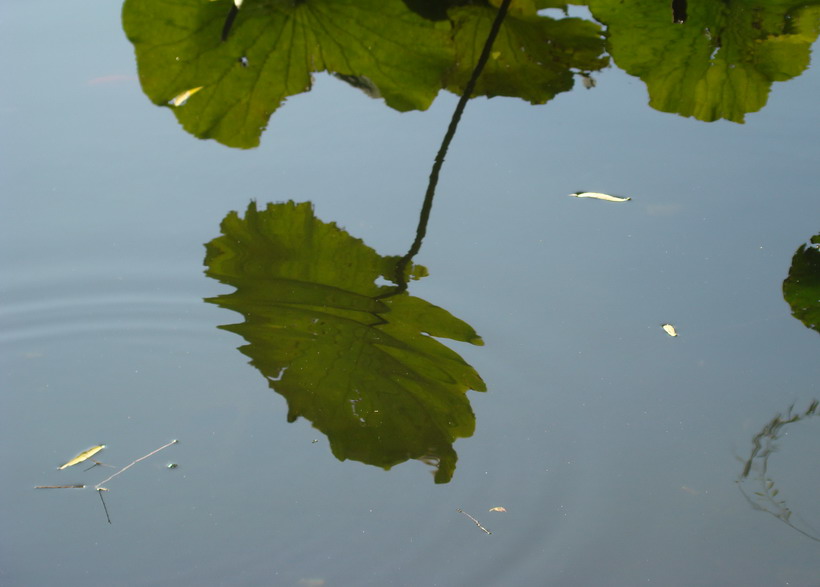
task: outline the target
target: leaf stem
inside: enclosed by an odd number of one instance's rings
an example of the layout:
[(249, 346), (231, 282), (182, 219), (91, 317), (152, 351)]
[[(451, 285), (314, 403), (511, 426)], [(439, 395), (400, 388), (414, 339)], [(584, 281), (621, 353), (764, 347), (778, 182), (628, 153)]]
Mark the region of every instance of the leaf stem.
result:
[(498, 34), (510, 4), (512, 0), (503, 0), (491, 28), (481, 54), (460, 98), (452, 116), (449, 126), (435, 159), (430, 175), (427, 189), (421, 211), (415, 239), (408, 252), (397, 262), (395, 270), (395, 282), (398, 286), (396, 291), (388, 295), (396, 295), (406, 291), (408, 278), (406, 274), (407, 268), (412, 259), (420, 249), (426, 230), (440, 173), (445, 157), (467, 103), (473, 92), (479, 77), (489, 59), (494, 41)]

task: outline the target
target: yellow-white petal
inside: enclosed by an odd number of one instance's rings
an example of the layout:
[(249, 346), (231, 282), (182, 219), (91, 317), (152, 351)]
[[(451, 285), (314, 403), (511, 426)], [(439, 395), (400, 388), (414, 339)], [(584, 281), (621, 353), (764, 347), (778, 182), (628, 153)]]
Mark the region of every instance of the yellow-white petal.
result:
[(58, 470), (62, 470), (69, 467), (84, 461), (90, 458), (105, 448), (105, 445), (98, 445), (80, 453), (70, 460), (64, 464), (59, 467), (58, 466)]
[(679, 335), (678, 334), (674, 326), (671, 324), (666, 323), (661, 325), (662, 328), (669, 336), (673, 337), (677, 337)]
[(576, 192), (568, 195), (572, 197), (586, 198), (590, 198), (608, 201), (613, 202), (623, 202), (631, 200), (631, 197), (624, 197), (611, 195), (602, 193), (592, 192)]

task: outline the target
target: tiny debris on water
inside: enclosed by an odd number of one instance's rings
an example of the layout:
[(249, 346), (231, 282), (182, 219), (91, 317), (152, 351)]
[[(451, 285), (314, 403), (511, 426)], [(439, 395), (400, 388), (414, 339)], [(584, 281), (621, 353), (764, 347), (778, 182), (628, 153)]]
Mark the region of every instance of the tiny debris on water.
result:
[(169, 463), (165, 466), (169, 469), (174, 469), (178, 467), (178, 464), (176, 463)]
[(678, 334), (675, 327), (671, 324), (667, 323), (661, 325), (662, 329), (670, 336), (672, 337), (676, 337), (679, 335)]
[(588, 90), (594, 88), (597, 82), (589, 73), (581, 73), (580, 75), (582, 82), (583, 86)]
[(613, 202), (625, 202), (631, 200), (631, 197), (624, 197), (611, 195), (603, 193), (593, 192), (576, 192), (568, 195), (572, 197), (585, 198), (590, 198)]
[(489, 509), (488, 511), (493, 512), (505, 512), (507, 511), (504, 507), (500, 506), (496, 506)]

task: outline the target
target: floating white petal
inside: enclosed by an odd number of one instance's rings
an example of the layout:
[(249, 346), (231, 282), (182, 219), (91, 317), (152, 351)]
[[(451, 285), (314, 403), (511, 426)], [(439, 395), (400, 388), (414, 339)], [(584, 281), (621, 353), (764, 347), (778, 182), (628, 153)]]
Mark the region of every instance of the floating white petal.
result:
[(674, 326), (671, 324), (666, 323), (661, 325), (662, 328), (669, 336), (673, 337), (677, 337), (679, 335), (678, 334)]
[(631, 197), (625, 197), (615, 196), (607, 194), (594, 192), (576, 192), (568, 195), (572, 197), (586, 198), (590, 198), (608, 201), (613, 202), (623, 202), (631, 200)]

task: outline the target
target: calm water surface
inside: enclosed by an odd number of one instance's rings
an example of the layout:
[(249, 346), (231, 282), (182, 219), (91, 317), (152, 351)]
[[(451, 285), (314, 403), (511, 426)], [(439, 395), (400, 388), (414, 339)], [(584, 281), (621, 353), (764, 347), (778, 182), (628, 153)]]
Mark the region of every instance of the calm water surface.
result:
[[(469, 392), (477, 423), (475, 435), (454, 444), (460, 459), (452, 482), (436, 486), (427, 465), (414, 460), (385, 470), (332, 457), (326, 438), (303, 420), (287, 424), (287, 404), (238, 350), (243, 339), (216, 327), (242, 319), (202, 299), (231, 291), (203, 274), (204, 244), (219, 235), (219, 223), (230, 210), (244, 211), (249, 202), (311, 201), (320, 220), (336, 223), (383, 255), (404, 254), (412, 241), (429, 169), (457, 99), (443, 93), (428, 112), (399, 114), (330, 77), (317, 76), (314, 92), (291, 99), (273, 118), (258, 150), (241, 152), (192, 138), (141, 93), (131, 46), (122, 33), (117, 3), (70, 4), (40, 1), (2, 7), (0, 58), (7, 82), (0, 103), (3, 169), (0, 223), (0, 454), (5, 489), (0, 512), (0, 585), (79, 585), (445, 585), (820, 585), (820, 467), (820, 418), (805, 417), (786, 428), (768, 467), (801, 532), (747, 502), (736, 483), (761, 428), (792, 405), (801, 413), (820, 395), (820, 338), (792, 317), (780, 290), (796, 248), (820, 231), (819, 71), (816, 65), (795, 80), (774, 85), (767, 107), (742, 124), (697, 122), (648, 109), (644, 84), (613, 68), (602, 73), (594, 90), (577, 89), (540, 108), (504, 98), (471, 102), (443, 171), (426, 241), (417, 259), (431, 273), (410, 292), (450, 311), (477, 329), (486, 346), (450, 343), (486, 380), (488, 393)], [(90, 445), (105, 443), (104, 462), (121, 467), (174, 439), (181, 440), (106, 484), (110, 524), (93, 489), (34, 491), (34, 485), (98, 483), (117, 469), (54, 469)], [(566, 197), (579, 189), (632, 195), (624, 205)], [(671, 339), (659, 326), (669, 321), (681, 334)], [(472, 515), (493, 534), (487, 535), (456, 509)]]

